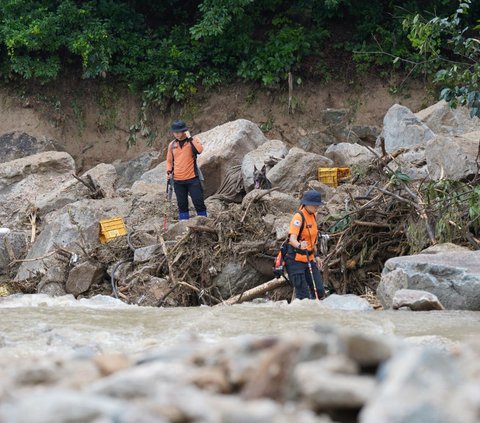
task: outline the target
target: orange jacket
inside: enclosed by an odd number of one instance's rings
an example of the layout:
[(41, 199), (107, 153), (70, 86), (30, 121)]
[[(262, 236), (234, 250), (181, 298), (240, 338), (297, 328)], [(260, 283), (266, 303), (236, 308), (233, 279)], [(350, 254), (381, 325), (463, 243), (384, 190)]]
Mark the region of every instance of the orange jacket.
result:
[(167, 157), (166, 161), (167, 161), (166, 167), (167, 173), (173, 171), (174, 180), (181, 181), (191, 179), (196, 177), (195, 172), (195, 159), (191, 144), (192, 142), (199, 154), (203, 151), (203, 146), (197, 137), (192, 137), (191, 141), (185, 141), (182, 148), (178, 140), (173, 141), (168, 145)]
[[(291, 221), (289, 229), (289, 235), (293, 234), (297, 236), (297, 240), (299, 241), (306, 240), (308, 245), (307, 250), (312, 253), (309, 256), (309, 260), (313, 260), (314, 256), (313, 252), (314, 252), (318, 234), (318, 229), (316, 219), (316, 214), (309, 213), (306, 209), (302, 207), (301, 209), (305, 219), (304, 225), (301, 233), (299, 233), (301, 226), (302, 218), (299, 212), (295, 213)], [(307, 256), (302, 254), (296, 253), (295, 258), (296, 261), (307, 262)]]

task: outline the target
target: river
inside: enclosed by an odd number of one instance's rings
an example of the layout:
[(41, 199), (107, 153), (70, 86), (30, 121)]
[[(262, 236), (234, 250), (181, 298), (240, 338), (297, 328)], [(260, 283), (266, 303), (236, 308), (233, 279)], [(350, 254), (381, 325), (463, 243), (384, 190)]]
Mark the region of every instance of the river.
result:
[(1, 341), (0, 358), (4, 359), (57, 352), (80, 351), (91, 351), (136, 353), (150, 348), (169, 347), (191, 337), (212, 343), (245, 335), (279, 335), (291, 332), (309, 331), (319, 325), (354, 329), (365, 333), (394, 335), (400, 337), (428, 336), (435, 335), (457, 341), (467, 341), (479, 336), (480, 328), (480, 312), (462, 311), (433, 311), (427, 312), (389, 311), (350, 311), (329, 309), (314, 301), (299, 301), (289, 305), (285, 303), (245, 304), (229, 306), (179, 308), (154, 308), (129, 306), (108, 297), (102, 297), (78, 301), (69, 296), (57, 298), (52, 298), (41, 295), (26, 295), (4, 299), (0, 303), (1, 316), (0, 323)]

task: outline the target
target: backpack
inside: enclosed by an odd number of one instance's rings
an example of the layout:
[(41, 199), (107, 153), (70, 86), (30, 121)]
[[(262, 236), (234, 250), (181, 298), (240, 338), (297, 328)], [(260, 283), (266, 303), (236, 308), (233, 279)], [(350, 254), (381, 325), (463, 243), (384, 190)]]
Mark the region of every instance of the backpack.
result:
[[(191, 142), (193, 138), (191, 137), (186, 139), (186, 141), (190, 143), (192, 149), (194, 161), (194, 170), (195, 174), (199, 179), (202, 186), (203, 188), (204, 178), (203, 174), (197, 164), (197, 161), (198, 151), (192, 142)], [(172, 156), (172, 169), (173, 171), (174, 161), (174, 154), (173, 156), (174, 145), (176, 140), (175, 140), (170, 143), (170, 145)]]
[[(285, 258), (288, 252), (289, 240), (289, 233), (286, 238), (281, 245), (280, 249), (277, 255), (274, 260), (273, 274), (277, 279), (286, 275), (284, 275), (286, 268)], [(305, 218), (303, 213), (300, 209), (298, 212), (301, 216), (302, 220), (299, 232), (301, 234), (304, 228), (305, 222)], [(288, 282), (288, 278), (287, 279)]]

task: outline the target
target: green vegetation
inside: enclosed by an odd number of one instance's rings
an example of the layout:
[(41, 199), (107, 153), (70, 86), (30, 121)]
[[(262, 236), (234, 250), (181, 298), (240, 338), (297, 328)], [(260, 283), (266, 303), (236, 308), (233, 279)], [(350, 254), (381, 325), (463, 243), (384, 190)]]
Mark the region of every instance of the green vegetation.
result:
[(475, 10), (471, 0), (462, 0), (458, 5), (453, 13), (445, 17), (436, 16), (426, 21), (419, 13), (404, 20), (404, 27), (409, 30), (408, 38), (424, 59), (421, 63), (423, 67), (430, 69), (430, 73), (435, 72), (434, 81), (442, 88), (440, 96), (448, 102), (452, 108), (459, 104), (468, 106), (471, 111), (471, 115), (480, 117), (480, 40), (478, 36), (479, 25), (474, 25), (480, 21), (472, 19), (479, 19), (478, 1)]
[(309, 78), (330, 78), (338, 73), (328, 59), (333, 57), (356, 64), (356, 72), (375, 66), (380, 73), (400, 68), (412, 75), (436, 75), (436, 81), (445, 87), (442, 96), (454, 105), (457, 100), (472, 107), (472, 113), (480, 116), (479, 69), (478, 60), (480, 43), (474, 37), (480, 5), (473, 6), (468, 0), (459, 3), (449, 0), (422, 1), (372, 0), (368, 2), (357, 0), (186, 0), (149, 1), (145, 0), (0, 0), (0, 77), (8, 81), (22, 78), (43, 81), (52, 80), (67, 72), (80, 72), (83, 78), (111, 78), (126, 83), (133, 90), (142, 94), (145, 104), (164, 105), (171, 101), (183, 101), (202, 87), (208, 88), (235, 79), (255, 81), (271, 88), (283, 83), (291, 71), (298, 82)]

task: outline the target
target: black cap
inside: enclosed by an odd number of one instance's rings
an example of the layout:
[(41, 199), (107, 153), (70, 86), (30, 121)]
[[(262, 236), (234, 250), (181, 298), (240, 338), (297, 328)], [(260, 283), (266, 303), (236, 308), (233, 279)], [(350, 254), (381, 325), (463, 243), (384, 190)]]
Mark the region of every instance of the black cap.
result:
[(302, 205), (308, 205), (319, 206), (323, 204), (324, 204), (321, 197), (321, 193), (317, 191), (313, 190), (312, 190), (305, 192), (301, 202)]
[(171, 131), (174, 132), (185, 132), (189, 129), (188, 128), (186, 124), (183, 120), (177, 120), (173, 122), (171, 126)]

